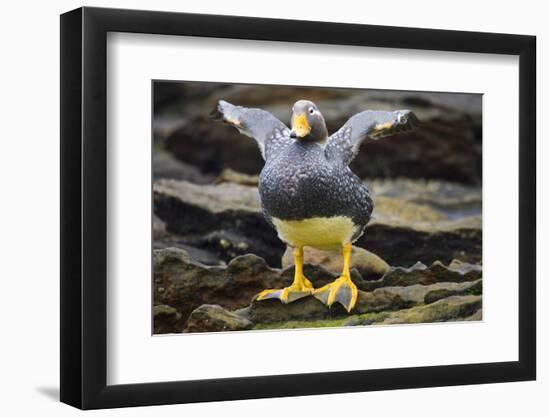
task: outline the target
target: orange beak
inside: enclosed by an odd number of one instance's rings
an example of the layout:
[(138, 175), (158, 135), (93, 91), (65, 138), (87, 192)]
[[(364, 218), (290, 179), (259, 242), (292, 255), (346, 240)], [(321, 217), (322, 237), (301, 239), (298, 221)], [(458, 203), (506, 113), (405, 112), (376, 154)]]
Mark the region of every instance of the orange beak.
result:
[(298, 116), (293, 112), (291, 123), (292, 127), (292, 134), (293, 132), (297, 138), (302, 138), (308, 135), (311, 131), (311, 127), (308, 122), (306, 116), (305, 112)]

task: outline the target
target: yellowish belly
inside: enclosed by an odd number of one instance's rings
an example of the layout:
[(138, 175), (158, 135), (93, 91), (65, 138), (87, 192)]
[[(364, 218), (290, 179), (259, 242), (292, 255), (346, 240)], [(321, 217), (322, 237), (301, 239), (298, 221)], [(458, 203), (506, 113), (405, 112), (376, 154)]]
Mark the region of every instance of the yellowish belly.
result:
[(319, 249), (330, 250), (340, 248), (342, 244), (350, 242), (356, 230), (350, 218), (341, 216), (333, 217), (320, 217), (302, 220), (283, 220), (276, 218), (272, 218), (280, 239), (294, 247), (307, 246)]

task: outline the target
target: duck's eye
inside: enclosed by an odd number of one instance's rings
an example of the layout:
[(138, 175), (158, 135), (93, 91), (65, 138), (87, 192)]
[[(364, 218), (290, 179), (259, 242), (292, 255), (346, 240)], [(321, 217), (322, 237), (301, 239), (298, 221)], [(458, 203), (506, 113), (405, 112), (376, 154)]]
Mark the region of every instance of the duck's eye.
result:
[(309, 108), (309, 112), (312, 116), (313, 115), (315, 111), (316, 110), (312, 107)]

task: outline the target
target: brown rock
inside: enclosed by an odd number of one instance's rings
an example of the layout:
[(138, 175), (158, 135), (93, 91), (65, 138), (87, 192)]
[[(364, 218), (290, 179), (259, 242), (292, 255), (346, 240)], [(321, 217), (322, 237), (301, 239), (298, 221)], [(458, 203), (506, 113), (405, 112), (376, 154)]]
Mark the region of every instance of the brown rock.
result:
[(279, 240), (275, 231), (265, 220), (261, 212), (259, 195), (256, 187), (250, 187), (228, 182), (212, 185), (197, 185), (184, 181), (160, 180), (153, 185), (154, 213), (165, 222), (167, 231), (181, 236), (182, 243), (195, 247), (208, 250), (227, 263), (236, 256), (253, 253), (265, 259), (271, 265), (280, 267), (280, 260), (285, 248), (284, 244)]
[(290, 106), (298, 99), (306, 97), (315, 101), (323, 113), (330, 133), (336, 131), (355, 113), (367, 109), (392, 110), (406, 108), (413, 110), (423, 123), (419, 129), (379, 141), (365, 141), (351, 167), (361, 177), (402, 177), (433, 178), (478, 185), (481, 181), (481, 95), (468, 95), (400, 92), (318, 89), (293, 87), (233, 86), (220, 85), (218, 91), (194, 100), (183, 94), (181, 103), (190, 115), (193, 110), (198, 113), (195, 117), (191, 116), (169, 134), (165, 142), (167, 149), (183, 161), (194, 164), (204, 172), (219, 174), (225, 167), (249, 174), (258, 174), (264, 164), (254, 141), (221, 124), (214, 123), (206, 117), (208, 110), (214, 107), (215, 100), (222, 98), (239, 105), (266, 108), (288, 125)]
[[(337, 317), (346, 317), (350, 315), (340, 304), (334, 304), (330, 308), (312, 296), (309, 296), (288, 304), (284, 304), (277, 300), (253, 301), (250, 308), (244, 309), (238, 312), (241, 316), (246, 317), (256, 324), (260, 323), (283, 322), (302, 320), (312, 320), (329, 319)], [(357, 314), (396, 310), (408, 307), (412, 304), (405, 301), (398, 295), (387, 292), (381, 291), (377, 293), (370, 293), (359, 291), (356, 305), (351, 314)]]
[(482, 275), (482, 269), (480, 265), (475, 265), (459, 262), (454, 262), (445, 267), (440, 261), (436, 261), (429, 267), (419, 262), (409, 268), (397, 267), (393, 268), (380, 279), (375, 281), (366, 281), (361, 287), (362, 290), (370, 291), (380, 287), (401, 286), (409, 286), (417, 284), (425, 285), (429, 285), (441, 282), (462, 282), (475, 281), (480, 279)]
[(482, 304), (482, 300), (481, 296), (468, 295), (466, 296), (454, 296), (443, 299), (428, 305), (415, 307), (409, 309), (398, 311), (393, 313), (387, 318), (380, 323), (382, 324), (398, 324), (421, 323), (426, 323), (463, 320), (469, 317), (477, 311), (481, 309)]
[[(234, 259), (226, 266), (206, 266), (191, 259), (186, 251), (176, 248), (167, 248), (153, 251), (154, 288), (154, 305), (165, 305), (175, 309), (182, 317), (170, 327), (155, 328), (155, 333), (164, 332), (179, 332), (184, 326), (191, 312), (203, 304), (216, 304), (228, 310), (242, 309), (250, 304), (253, 297), (265, 289), (272, 288), (282, 288), (290, 285), (293, 279), (293, 267), (285, 270), (270, 268), (263, 259), (252, 254), (240, 256)], [(305, 268), (305, 272), (316, 288), (334, 280), (335, 276), (322, 267), (307, 264)], [(365, 281), (357, 274), (353, 274), (354, 283), (361, 286)], [(292, 309), (298, 308), (299, 304), (293, 303), (284, 306)], [(325, 306), (319, 302), (320, 306), (325, 310)], [(380, 302), (380, 296), (374, 302)]]
[[(182, 181), (161, 180), (154, 184), (154, 204), (155, 214), (164, 221), (169, 232), (185, 237), (185, 244), (212, 251), (218, 257), (226, 262), (239, 255), (252, 252), (262, 257), (272, 266), (280, 266), (281, 257), (286, 247), (278, 238), (274, 229), (268, 225), (261, 212), (257, 187), (228, 182), (201, 186)], [(482, 245), (481, 216), (473, 216), (458, 218), (448, 218), (433, 208), (388, 197), (375, 198), (374, 216), (363, 235), (354, 245), (375, 253), (391, 265), (410, 265), (417, 261), (429, 264), (438, 259), (447, 264), (454, 258), (473, 263), (481, 262)]]
[(482, 314), (482, 309), (478, 309), (474, 314), (463, 319), (463, 321), (480, 321), (483, 319)]
[(216, 179), (216, 183), (229, 182), (250, 186), (258, 186), (259, 180), (259, 175), (250, 175), (238, 172), (230, 168), (225, 168)]
[(469, 294), (474, 295), (481, 295), (482, 291), (482, 279), (469, 283), (467, 282), (459, 284), (446, 283), (439, 288), (434, 288), (439, 284), (434, 284), (433, 290), (426, 292), (424, 299), (424, 303), (429, 304), (444, 298), (449, 297), (455, 295), (465, 295)]
[(394, 286), (379, 288), (374, 291), (375, 295), (378, 291), (383, 291), (398, 295), (404, 300), (417, 304), (424, 303), (428, 304), (449, 296), (471, 294), (477, 295), (481, 294), (481, 279), (476, 281), (459, 283), (451, 282), (440, 282), (430, 285), (426, 285), (416, 284), (408, 286)]
[(155, 305), (153, 308), (153, 316), (155, 333), (167, 333), (177, 331), (178, 324), (180, 323), (182, 317), (180, 313), (174, 308), (167, 305)]
[[(206, 266), (191, 260), (186, 252), (180, 249), (168, 248), (154, 251), (153, 257), (154, 269), (154, 301), (156, 305), (164, 304), (176, 309), (181, 316), (180, 320), (171, 327), (170, 331), (177, 332), (182, 329), (190, 313), (198, 307), (204, 304), (218, 304), (225, 308), (232, 310), (244, 307), (250, 303), (252, 297), (264, 289), (275, 286), (282, 287), (289, 284), (281, 278), (281, 271), (269, 268), (263, 259), (251, 254), (238, 257), (231, 261), (226, 267)], [(163, 333), (167, 328), (155, 328), (155, 333)]]
[(210, 305), (206, 304), (195, 309), (190, 315), (187, 324), (186, 332), (210, 332), (229, 331), (248, 330), (252, 328), (252, 322), (236, 314), (225, 309), (218, 305)]

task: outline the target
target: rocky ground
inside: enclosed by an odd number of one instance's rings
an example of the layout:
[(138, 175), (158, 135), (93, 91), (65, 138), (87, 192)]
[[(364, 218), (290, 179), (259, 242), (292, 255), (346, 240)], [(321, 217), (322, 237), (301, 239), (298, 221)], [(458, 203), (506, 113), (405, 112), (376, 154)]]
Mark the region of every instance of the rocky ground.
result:
[[(261, 88), (198, 84), (171, 97), (175, 89), (157, 89), (155, 96), (156, 115), (154, 121), (153, 195), (154, 333), (168, 333), (368, 325), (474, 320), (482, 319), (481, 136), (481, 105), (474, 96), (387, 92), (345, 94), (340, 90), (317, 90), (301, 91), (278, 89), (278, 94), (268, 94)], [(356, 111), (365, 108), (411, 108), (424, 123), (414, 133), (365, 144), (352, 167), (364, 180), (374, 195), (375, 209), (365, 234), (355, 243), (352, 259), (352, 278), (360, 290), (356, 308), (349, 314), (338, 305), (328, 308), (311, 296), (283, 306), (278, 300), (252, 301), (255, 295), (265, 288), (280, 288), (290, 284), (293, 276), (292, 256), (261, 215), (257, 184), (261, 161), (255, 142), (209, 120), (205, 116), (219, 97), (245, 105), (255, 104), (271, 110), (285, 121), (293, 95), (314, 98), (324, 113), (331, 131)], [(338, 277), (341, 267), (341, 254), (306, 249), (305, 274), (317, 288)]]

